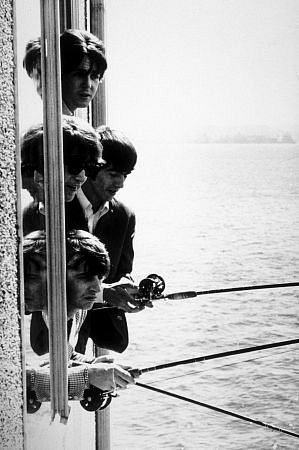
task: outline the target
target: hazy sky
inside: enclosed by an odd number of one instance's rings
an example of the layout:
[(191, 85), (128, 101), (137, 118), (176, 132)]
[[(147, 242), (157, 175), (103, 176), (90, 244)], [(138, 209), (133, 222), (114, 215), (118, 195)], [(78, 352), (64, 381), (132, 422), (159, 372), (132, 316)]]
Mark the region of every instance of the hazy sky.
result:
[(154, 127), (157, 133), (191, 135), (196, 134), (207, 127), (235, 128), (247, 126), (264, 126), (293, 129), (298, 127), (299, 109), (299, 0), (108, 0), (107, 21), (107, 48), (110, 70), (107, 76), (109, 90), (108, 100), (111, 104), (109, 118), (110, 122), (128, 129)]
[[(108, 95), (108, 119), (110, 124), (123, 130), (130, 136), (143, 137), (157, 136), (191, 138), (207, 130), (236, 129), (247, 127), (264, 127), (297, 130), (299, 115), (299, 0), (106, 0), (107, 10), (106, 44), (109, 69), (106, 76)], [(24, 41), (36, 36), (30, 5), (39, 4), (38, 0), (17, 1), (20, 12), (20, 40)], [(33, 115), (40, 102), (36, 97), (33, 102), (30, 81), (21, 79), (22, 87), (20, 94), (27, 122), (30, 118), (28, 104)], [(19, 42), (19, 61), (23, 56), (25, 43)]]

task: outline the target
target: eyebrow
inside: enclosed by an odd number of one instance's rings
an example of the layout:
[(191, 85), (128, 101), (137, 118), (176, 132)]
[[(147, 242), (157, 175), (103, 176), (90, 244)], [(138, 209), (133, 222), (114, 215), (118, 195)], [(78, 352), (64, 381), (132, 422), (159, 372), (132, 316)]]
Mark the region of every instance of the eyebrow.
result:
[(129, 175), (132, 172), (130, 171), (125, 171), (116, 169), (109, 167), (103, 167), (108, 171), (120, 173), (125, 176)]
[(87, 70), (86, 68), (82, 68), (78, 67), (79, 68), (76, 68), (72, 71), (69, 73), (77, 73), (75, 72), (79, 73), (81, 72), (89, 74), (94, 73), (99, 74), (100, 76), (101, 72), (101, 71), (95, 68), (92, 68)]

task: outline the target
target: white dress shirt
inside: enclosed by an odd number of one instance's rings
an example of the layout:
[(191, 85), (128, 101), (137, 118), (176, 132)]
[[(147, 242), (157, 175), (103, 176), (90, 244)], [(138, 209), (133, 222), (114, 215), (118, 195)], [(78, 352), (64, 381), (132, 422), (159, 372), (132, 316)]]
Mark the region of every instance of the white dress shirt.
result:
[(93, 210), (92, 206), (90, 202), (85, 195), (82, 189), (80, 188), (77, 193), (77, 197), (80, 204), (84, 212), (85, 217), (88, 223), (88, 228), (90, 233), (93, 234), (94, 230), (99, 219), (106, 214), (109, 210), (109, 203), (108, 201), (100, 208), (95, 212)]

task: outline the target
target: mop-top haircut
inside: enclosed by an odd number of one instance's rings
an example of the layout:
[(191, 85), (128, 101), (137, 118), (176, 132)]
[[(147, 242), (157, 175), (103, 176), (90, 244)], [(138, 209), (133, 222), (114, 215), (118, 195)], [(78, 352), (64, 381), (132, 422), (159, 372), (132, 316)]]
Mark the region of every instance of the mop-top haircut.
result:
[[(89, 32), (84, 30), (74, 29), (67, 29), (60, 36), (61, 67), (62, 75), (74, 71), (81, 63), (84, 57), (87, 56), (90, 60), (92, 64), (94, 64), (101, 80), (107, 67), (107, 63), (105, 55), (105, 48), (103, 42), (99, 40), (96, 36)], [(23, 60), (23, 66), (30, 78), (36, 72), (37, 75), (41, 76), (41, 41), (39, 37), (33, 40), (30, 40), (26, 46), (24, 59)]]
[(103, 158), (106, 162), (105, 167), (124, 174), (126, 175), (132, 172), (134, 168), (137, 161), (137, 153), (135, 148), (128, 138), (122, 133), (107, 126), (101, 126), (95, 129), (103, 148)]
[[(92, 275), (97, 275), (101, 281), (108, 276), (110, 266), (110, 262), (107, 250), (104, 245), (98, 238), (83, 230), (70, 230), (66, 236), (66, 267), (72, 269), (76, 269), (81, 263), (85, 263), (87, 271)], [(46, 258), (46, 234), (44, 230), (39, 230), (31, 233), (26, 236), (23, 241), (23, 254), (25, 273), (26, 277), (26, 266), (29, 266), (31, 261), (36, 261), (36, 257), (44, 259)]]
[[(63, 116), (62, 124), (63, 140), (63, 163), (68, 166), (70, 173), (78, 173), (84, 169), (87, 176), (95, 177), (98, 171), (102, 166), (104, 162), (102, 158), (102, 147), (94, 130), (88, 123), (75, 117), (67, 116)], [(42, 174), (44, 173), (43, 132), (44, 128), (42, 123), (31, 127), (24, 135), (21, 144), (21, 160), (22, 176), (33, 177), (35, 170)]]

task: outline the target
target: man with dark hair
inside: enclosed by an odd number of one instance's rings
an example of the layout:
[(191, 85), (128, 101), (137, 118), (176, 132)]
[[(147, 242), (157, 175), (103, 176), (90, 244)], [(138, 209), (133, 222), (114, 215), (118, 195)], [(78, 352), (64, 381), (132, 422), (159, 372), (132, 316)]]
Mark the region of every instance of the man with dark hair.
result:
[[(67, 234), (66, 245), (66, 256), (67, 318), (73, 320), (68, 334), (68, 343), (70, 360), (80, 361), (81, 365), (68, 368), (68, 386), (70, 399), (82, 399), (85, 390), (90, 388), (90, 384), (104, 391), (109, 391), (118, 387), (125, 388), (129, 384), (134, 383), (134, 379), (126, 369), (127, 367), (114, 364), (111, 357), (104, 357), (89, 359), (83, 355), (77, 354), (74, 350), (77, 340), (78, 334), (87, 312), (93, 305), (101, 288), (102, 281), (107, 275), (109, 271), (109, 256), (103, 244), (95, 237), (84, 231), (73, 230)], [(30, 234), (24, 238), (23, 248), (24, 256), (24, 278), (25, 310), (27, 314), (37, 311), (41, 311), (47, 324), (46, 279), (46, 240), (44, 231), (37, 231)], [(37, 400), (42, 402), (50, 399), (50, 378), (48, 368), (31, 369), (26, 370), (28, 391), (34, 392)]]
[[(106, 304), (115, 306), (127, 312), (137, 312), (145, 308), (133, 296), (139, 292), (131, 276), (134, 255), (133, 242), (135, 231), (135, 214), (125, 205), (114, 198), (117, 193), (124, 185), (126, 178), (134, 169), (137, 159), (137, 152), (132, 143), (121, 133), (106, 126), (101, 126), (96, 131), (103, 148), (103, 157), (106, 163), (99, 171), (94, 179), (88, 179), (78, 192), (77, 198), (84, 212), (89, 231), (94, 234), (104, 243), (109, 255), (111, 263), (111, 268), (100, 295)], [(88, 314), (81, 329), (77, 347), (78, 351), (84, 352), (89, 337), (95, 341), (99, 327), (97, 319), (97, 312), (98, 302)], [(146, 306), (152, 306), (149, 302)]]
[[(73, 115), (77, 108), (83, 108), (87, 107), (96, 94), (100, 82), (107, 67), (107, 62), (105, 56), (105, 49), (103, 43), (94, 35), (84, 30), (71, 29), (63, 32), (60, 37), (61, 67), (61, 72), (63, 109), (63, 113), (67, 115)], [(28, 42), (26, 47), (23, 65), (29, 76), (35, 82), (37, 93), (42, 96), (41, 79), (41, 45), (40, 38)]]
[[(97, 173), (104, 161), (101, 156), (102, 152), (102, 148), (97, 136), (91, 126), (87, 123), (74, 117), (64, 116), (62, 121), (63, 143), (64, 181), (65, 199), (66, 203), (71, 202), (74, 198), (79, 189), (88, 177), (95, 177)], [(44, 183), (43, 125), (32, 126), (23, 137), (21, 144), (21, 166), (23, 183), (23, 187), (34, 193), (35, 200), (26, 207), (23, 212), (23, 231), (24, 235), (32, 231), (45, 228), (44, 206)], [(80, 228), (81, 223), (72, 220), (72, 224), (68, 224), (68, 216), (66, 213), (66, 224), (67, 228)]]
[[(96, 177), (98, 171), (104, 163), (101, 157), (102, 147), (94, 130), (85, 122), (76, 118), (64, 116), (63, 121), (63, 147), (65, 198), (65, 218), (66, 230), (75, 229), (88, 229), (84, 215), (76, 197), (79, 189), (88, 177), (92, 179)], [(33, 177), (38, 187), (37, 199), (28, 205), (23, 212), (23, 232), (25, 236), (32, 231), (45, 229), (43, 174), (43, 126), (39, 125), (29, 129), (22, 140), (21, 149), (22, 160), (21, 164), (23, 180), (24, 176)], [(128, 335), (125, 315), (115, 307), (95, 313), (98, 325), (93, 335), (93, 339), (97, 345), (120, 352), (124, 351), (128, 344)], [(34, 351), (40, 355), (48, 352), (48, 337), (44, 321), (39, 310), (32, 313), (30, 332), (31, 345)], [(78, 348), (82, 353), (86, 350), (84, 345), (84, 349)]]
[(103, 148), (103, 156), (105, 163), (94, 179), (89, 179), (78, 192), (77, 197), (83, 209), (88, 225), (89, 232), (93, 233), (106, 245), (111, 261), (111, 271), (106, 282), (112, 284), (116, 282), (116, 286), (111, 285), (103, 291), (104, 300), (129, 312), (136, 311), (137, 304), (127, 290), (133, 285), (131, 275), (134, 255), (133, 246), (133, 240), (135, 232), (135, 214), (125, 205), (114, 198), (117, 193), (124, 185), (126, 178), (134, 169), (137, 159), (137, 152), (132, 143), (121, 133), (106, 126), (101, 126), (96, 131)]

